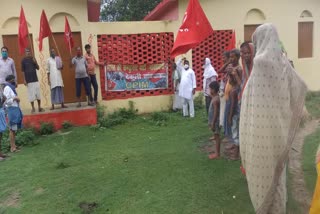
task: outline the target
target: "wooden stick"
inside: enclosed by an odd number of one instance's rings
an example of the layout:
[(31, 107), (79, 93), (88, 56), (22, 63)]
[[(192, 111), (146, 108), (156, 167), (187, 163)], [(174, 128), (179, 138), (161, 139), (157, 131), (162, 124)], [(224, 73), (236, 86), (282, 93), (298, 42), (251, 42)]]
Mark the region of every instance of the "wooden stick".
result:
[(71, 59), (72, 57), (72, 53), (71, 46), (70, 37), (68, 43), (69, 45), (69, 49)]
[(30, 47), (31, 54), (35, 59), (34, 52), (35, 54), (34, 49), (34, 48), (31, 38), (30, 34), (28, 32), (28, 37), (30, 46), (31, 48)]
[(51, 35), (53, 40), (58, 53), (58, 56), (61, 58), (60, 52), (55, 39), (52, 33)]

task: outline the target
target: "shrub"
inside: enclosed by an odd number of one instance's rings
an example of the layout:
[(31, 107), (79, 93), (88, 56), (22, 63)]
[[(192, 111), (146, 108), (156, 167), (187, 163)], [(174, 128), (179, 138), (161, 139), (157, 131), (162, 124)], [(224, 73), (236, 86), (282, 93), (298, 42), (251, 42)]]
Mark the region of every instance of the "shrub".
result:
[(156, 123), (154, 124), (158, 126), (162, 126), (166, 125), (166, 124), (169, 119), (169, 117), (166, 113), (162, 112), (155, 112), (151, 114), (151, 120)]
[(97, 116), (98, 121), (100, 119), (98, 118), (103, 118), (105, 115), (105, 107), (99, 104), (96, 106)]
[(69, 121), (64, 121), (62, 124), (63, 129), (68, 129), (72, 127), (74, 125)]
[(204, 97), (203, 93), (199, 93), (198, 96), (196, 96), (194, 100), (194, 104), (195, 110), (199, 110), (204, 108)]
[(33, 144), (36, 137), (36, 136), (33, 130), (27, 129), (19, 131), (18, 130), (16, 137), (16, 145), (21, 146), (23, 146)]
[(137, 109), (135, 109), (134, 104), (132, 101), (129, 101), (129, 107), (128, 109), (124, 108), (121, 108), (115, 111), (111, 114), (98, 118), (98, 122), (101, 128), (102, 127), (109, 128), (118, 125), (123, 124), (129, 120), (135, 119), (137, 116)]
[(55, 129), (54, 128), (54, 124), (51, 122), (42, 122), (40, 126), (39, 134), (40, 133), (42, 135), (48, 135), (54, 133)]

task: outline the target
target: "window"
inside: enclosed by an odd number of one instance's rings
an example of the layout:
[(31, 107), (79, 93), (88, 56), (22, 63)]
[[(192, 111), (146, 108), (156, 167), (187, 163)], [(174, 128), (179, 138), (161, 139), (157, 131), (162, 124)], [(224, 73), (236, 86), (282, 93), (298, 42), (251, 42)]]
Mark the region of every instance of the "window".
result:
[(244, 28), (244, 38), (245, 42), (252, 42), (252, 36), (256, 29), (256, 28), (260, 26), (261, 25), (245, 25)]
[(312, 58), (313, 56), (313, 27), (314, 23), (312, 22), (299, 22), (298, 25), (298, 57), (301, 58)]

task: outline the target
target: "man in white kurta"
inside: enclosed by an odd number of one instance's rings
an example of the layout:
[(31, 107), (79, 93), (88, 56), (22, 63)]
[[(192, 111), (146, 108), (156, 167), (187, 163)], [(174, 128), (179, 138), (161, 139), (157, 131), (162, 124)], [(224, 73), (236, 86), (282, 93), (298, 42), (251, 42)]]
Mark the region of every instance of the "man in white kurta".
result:
[(50, 57), (47, 61), (47, 66), (48, 82), (50, 86), (51, 90), (51, 96), (52, 108), (49, 110), (54, 110), (54, 105), (57, 104), (61, 104), (62, 109), (63, 108), (67, 108), (64, 104), (64, 99), (63, 88), (64, 86), (62, 77), (61, 70), (63, 67), (61, 58), (55, 55), (55, 53), (54, 49), (50, 49)]
[[(179, 88), (179, 96), (183, 98), (183, 116), (187, 117), (188, 116), (192, 117), (192, 119), (195, 115), (194, 108), (193, 95), (195, 94), (196, 84), (196, 79), (194, 71), (190, 68), (189, 63), (189, 61), (185, 60), (184, 63), (184, 70), (182, 70), (181, 76), (181, 80)], [(189, 112), (188, 109), (188, 105), (189, 107)]]

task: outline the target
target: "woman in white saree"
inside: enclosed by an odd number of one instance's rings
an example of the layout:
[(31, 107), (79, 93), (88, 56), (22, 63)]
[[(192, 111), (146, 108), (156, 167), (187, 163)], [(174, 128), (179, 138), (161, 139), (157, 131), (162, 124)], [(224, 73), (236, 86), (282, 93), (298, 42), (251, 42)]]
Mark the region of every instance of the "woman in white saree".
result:
[(286, 164), (295, 134), (299, 126), (304, 105), (304, 101), (307, 88), (305, 84), (282, 53), (276, 28), (271, 24), (265, 24), (257, 28), (253, 36), (253, 41), (256, 52), (253, 69), (243, 93), (242, 100), (240, 120), (240, 151), (242, 162), (246, 172), (250, 197), (257, 214), (285, 214), (287, 198), (286, 191)]

